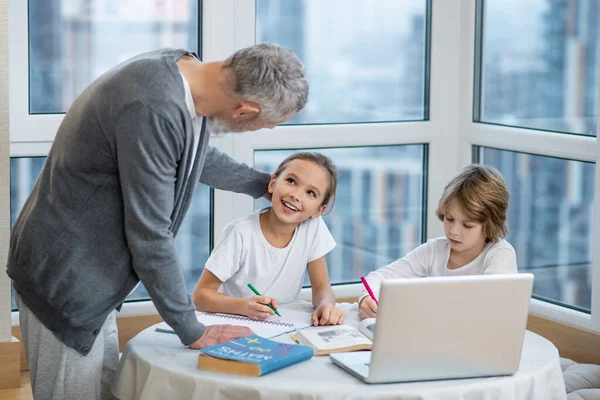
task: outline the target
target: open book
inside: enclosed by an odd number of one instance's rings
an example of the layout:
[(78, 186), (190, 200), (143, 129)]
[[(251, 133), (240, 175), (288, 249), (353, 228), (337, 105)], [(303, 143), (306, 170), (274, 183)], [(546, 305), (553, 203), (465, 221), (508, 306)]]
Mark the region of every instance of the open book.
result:
[[(196, 312), (197, 319), (206, 326), (226, 324), (249, 327), (256, 335), (266, 338), (272, 338), (280, 335), (286, 333), (312, 326), (311, 316), (311, 312), (279, 308), (279, 312), (283, 316), (279, 317), (274, 315), (264, 320), (254, 320), (244, 316), (220, 313), (214, 313)], [(162, 322), (155, 327), (157, 332), (175, 333), (166, 323)]]
[(375, 318), (370, 318), (360, 322), (357, 329), (348, 325), (309, 327), (294, 334), (300, 343), (312, 347), (315, 351), (315, 356), (326, 355), (337, 352), (343, 352), (363, 350), (370, 350), (372, 346), (372, 340), (375, 328)]

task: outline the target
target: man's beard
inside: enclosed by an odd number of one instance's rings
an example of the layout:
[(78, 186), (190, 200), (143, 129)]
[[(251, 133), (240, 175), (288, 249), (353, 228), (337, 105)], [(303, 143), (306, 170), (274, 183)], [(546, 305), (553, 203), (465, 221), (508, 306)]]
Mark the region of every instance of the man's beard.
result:
[(223, 135), (227, 133), (233, 132), (233, 128), (226, 122), (222, 120), (213, 118), (214, 117), (208, 117), (207, 122), (207, 128), (210, 133), (217, 136)]

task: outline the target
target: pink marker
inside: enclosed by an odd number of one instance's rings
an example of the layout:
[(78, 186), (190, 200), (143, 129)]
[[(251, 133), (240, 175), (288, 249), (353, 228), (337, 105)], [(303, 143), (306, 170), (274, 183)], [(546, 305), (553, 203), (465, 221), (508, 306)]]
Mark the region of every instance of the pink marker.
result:
[(360, 278), (367, 291), (370, 296), (375, 302), (378, 306), (378, 301), (375, 296), (372, 290), (366, 280), (364, 276), (360, 276), (362, 277)]

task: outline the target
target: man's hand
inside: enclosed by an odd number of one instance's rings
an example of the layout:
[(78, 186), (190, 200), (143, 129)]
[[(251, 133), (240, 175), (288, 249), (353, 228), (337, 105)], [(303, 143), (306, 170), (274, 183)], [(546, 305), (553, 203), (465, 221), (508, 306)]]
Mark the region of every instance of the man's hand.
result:
[(264, 198), (270, 202), (272, 201), (272, 194), (268, 191), (264, 193), (262, 197)]
[(277, 300), (271, 297), (267, 296), (254, 296), (248, 299), (245, 306), (245, 315), (252, 319), (259, 320), (263, 320), (275, 314), (273, 310), (266, 305), (271, 304), (277, 310)]
[(359, 314), (361, 320), (368, 318), (376, 318), (378, 306), (375, 302), (370, 296), (365, 296), (361, 301), (359, 305)]
[[(272, 201), (272, 192), (271, 194), (268, 190), (261, 196), (270, 202)], [(271, 181), (273, 178), (273, 174), (271, 174)]]
[(320, 304), (314, 311), (312, 314), (312, 322), (314, 326), (323, 325), (337, 325), (342, 324), (345, 318), (345, 313), (340, 309), (333, 305), (327, 304)]
[(194, 349), (200, 349), (221, 343), (237, 339), (238, 338), (254, 334), (249, 328), (240, 326), (228, 325), (213, 325), (211, 326), (207, 326), (203, 335), (195, 342), (189, 345), (189, 348)]

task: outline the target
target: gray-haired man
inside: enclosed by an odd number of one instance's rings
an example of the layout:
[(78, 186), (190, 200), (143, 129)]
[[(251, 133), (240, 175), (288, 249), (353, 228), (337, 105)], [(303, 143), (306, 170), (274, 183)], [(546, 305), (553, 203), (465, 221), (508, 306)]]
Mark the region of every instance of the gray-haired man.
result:
[(118, 360), (118, 343), (114, 312), (139, 281), (143, 282), (160, 314), (175, 331), (184, 345), (196, 349), (249, 334), (246, 328), (227, 326), (205, 327), (196, 320), (193, 303), (187, 291), (176, 254), (174, 239), (190, 203), (197, 181), (219, 189), (241, 192), (258, 198), (267, 191), (269, 175), (240, 164), (208, 145), (210, 133), (241, 132), (273, 127), (287, 120), (307, 103), (308, 88), (302, 64), (290, 50), (271, 44), (263, 44), (240, 50), (223, 62), (200, 63), (194, 54), (184, 50), (166, 49), (142, 54), (115, 67), (93, 82), (75, 101), (64, 118), (39, 178), (12, 230), (7, 269), (17, 293), (22, 333), (30, 368), (32, 389), (36, 399), (77, 399), (110, 398), (110, 387)]

